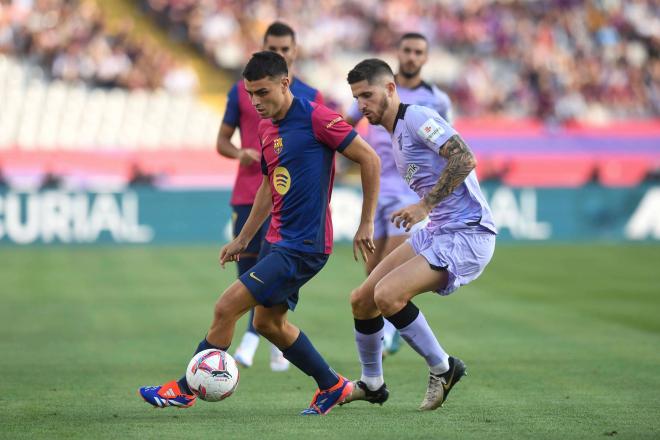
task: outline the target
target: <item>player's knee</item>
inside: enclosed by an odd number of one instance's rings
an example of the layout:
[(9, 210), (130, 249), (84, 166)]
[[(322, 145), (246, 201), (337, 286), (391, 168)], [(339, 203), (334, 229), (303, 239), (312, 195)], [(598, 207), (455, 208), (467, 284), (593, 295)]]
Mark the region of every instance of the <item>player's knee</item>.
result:
[(238, 319), (236, 307), (230, 296), (225, 294), (218, 299), (215, 304), (214, 309), (214, 317), (216, 321), (234, 321)]
[(256, 315), (253, 321), (254, 329), (260, 334), (269, 339), (274, 336), (282, 332), (278, 323), (271, 320), (259, 319)]
[(396, 299), (396, 292), (393, 292), (388, 284), (381, 282), (377, 283), (374, 292), (374, 301), (380, 312), (385, 316), (390, 316), (400, 309), (399, 304), (400, 301)]
[(223, 303), (222, 298), (219, 298), (216, 302), (214, 308), (214, 320), (216, 321), (220, 321), (224, 320), (227, 316), (227, 315), (224, 304)]
[(351, 305), (354, 316), (359, 316), (364, 313), (368, 312), (374, 307), (373, 298), (366, 289), (362, 285), (351, 292), (350, 301)]

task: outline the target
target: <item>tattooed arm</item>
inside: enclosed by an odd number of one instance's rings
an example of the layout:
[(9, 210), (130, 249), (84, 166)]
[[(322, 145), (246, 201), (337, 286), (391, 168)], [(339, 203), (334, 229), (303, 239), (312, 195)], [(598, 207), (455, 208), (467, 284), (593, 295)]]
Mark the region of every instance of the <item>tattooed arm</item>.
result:
[(447, 160), (447, 164), (435, 186), (428, 192), (422, 200), (429, 211), (449, 195), (466, 179), (469, 174), (476, 166), (476, 159), (472, 152), (459, 135), (454, 135), (447, 141), (439, 151), (440, 156)]
[(446, 159), (447, 163), (436, 184), (424, 197), (419, 203), (399, 210), (392, 214), (391, 220), (399, 228), (402, 224), (408, 232), (413, 225), (423, 220), (435, 206), (447, 197), (466, 179), (469, 174), (476, 166), (476, 158), (472, 152), (459, 135), (455, 135), (448, 139), (439, 151), (440, 156)]

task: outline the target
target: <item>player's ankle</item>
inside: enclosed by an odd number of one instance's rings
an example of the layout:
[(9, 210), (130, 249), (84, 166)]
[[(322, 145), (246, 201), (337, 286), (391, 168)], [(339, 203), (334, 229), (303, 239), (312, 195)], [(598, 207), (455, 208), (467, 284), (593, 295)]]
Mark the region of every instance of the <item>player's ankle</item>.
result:
[(180, 379), (177, 382), (178, 385), (180, 390), (183, 394), (192, 395), (193, 393), (190, 389), (188, 385), (186, 377), (185, 376)]
[(375, 391), (379, 389), (384, 383), (384, 379), (383, 375), (377, 376), (372, 377), (363, 375), (360, 380), (364, 383), (370, 391)]
[(432, 366), (429, 368), (431, 373), (435, 375), (441, 375), (449, 371), (449, 366), (448, 359), (436, 365)]

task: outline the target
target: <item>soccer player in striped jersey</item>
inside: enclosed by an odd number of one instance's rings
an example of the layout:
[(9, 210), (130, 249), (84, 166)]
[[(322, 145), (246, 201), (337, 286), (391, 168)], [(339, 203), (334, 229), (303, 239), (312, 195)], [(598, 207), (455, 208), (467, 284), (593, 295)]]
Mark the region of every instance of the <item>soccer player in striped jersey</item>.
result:
[[(373, 150), (341, 116), (322, 105), (292, 95), (289, 88), (290, 81), (285, 60), (276, 53), (265, 51), (254, 54), (243, 72), (244, 85), (256, 110), (262, 119), (258, 131), (261, 153), (262, 182), (257, 192), (250, 215), (238, 236), (220, 251), (220, 265), (237, 260), (270, 214), (271, 220), (266, 239), (272, 246), (271, 251), (227, 288), (216, 304), (213, 321), (207, 335), (199, 344), (196, 352), (214, 348), (226, 351), (230, 345), (237, 320), (251, 309), (255, 308), (254, 324), (257, 330), (279, 348), (291, 363), (316, 381), (318, 388), (308, 408), (302, 411), (303, 415), (324, 415), (352, 392), (354, 384), (332, 370), (304, 333), (288, 321), (288, 310), (294, 310), (298, 301), (299, 289), (325, 265), (333, 246), (332, 223), (329, 206), (333, 186), (335, 153), (339, 152), (360, 165), (363, 194), (362, 217), (353, 242), (354, 257), (360, 252), (364, 260), (374, 252), (373, 221), (378, 192), (380, 159)], [(189, 388), (185, 376), (178, 381), (172, 381), (160, 386), (140, 388), (140, 393), (145, 401), (156, 407), (172, 406), (191, 407), (196, 399)]]
[[(252, 105), (241, 78), (228, 92), (226, 111), (220, 128), (217, 143), (217, 150), (221, 155), (240, 161), (230, 203), (232, 207), (233, 234), (234, 238), (240, 233), (251, 210), (254, 198), (261, 183), (260, 156), (260, 147), (257, 136), (258, 125), (261, 119)], [(297, 48), (294, 30), (283, 22), (274, 22), (266, 30), (263, 42), (263, 49), (278, 53), (285, 58), (290, 72), (297, 55)], [(264, 227), (258, 232), (242, 254), (237, 266), (239, 275), (246, 273), (270, 248), (265, 239), (268, 222), (264, 222)], [(259, 342), (259, 336), (253, 325), (254, 311), (250, 311), (248, 326), (234, 355), (238, 363), (245, 367), (251, 367)], [(321, 93), (298, 78), (291, 76), (290, 90), (294, 96), (319, 103), (324, 103)], [(284, 371), (288, 369), (289, 363), (275, 346), (271, 344), (270, 365), (272, 371)], [(241, 149), (234, 146), (231, 139), (237, 127), (240, 131)]]

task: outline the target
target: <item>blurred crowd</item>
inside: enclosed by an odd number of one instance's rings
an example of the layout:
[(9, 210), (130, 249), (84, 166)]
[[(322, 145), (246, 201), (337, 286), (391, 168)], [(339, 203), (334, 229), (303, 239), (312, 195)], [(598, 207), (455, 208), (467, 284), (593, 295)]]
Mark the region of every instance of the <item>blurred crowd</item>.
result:
[[(142, 7), (167, 29), (173, 38), (192, 42), (214, 62), (224, 68), (239, 69), (251, 52), (259, 48), (264, 30), (274, 19), (283, 19), (297, 30), (305, 59), (301, 62), (314, 64), (317, 68), (332, 63), (346, 52), (364, 55), (391, 53), (400, 34), (409, 31), (423, 32), (433, 46), (432, 57), (424, 73), (449, 93), (459, 114), (470, 116), (502, 115), (520, 117), (533, 117), (560, 122), (581, 119), (603, 121), (611, 119), (657, 117), (660, 112), (660, 3), (655, 0), (461, 0), (274, 0), (140, 0)], [(308, 78), (312, 84), (323, 89), (329, 84), (316, 84), (313, 78)]]
[(0, 0), (0, 53), (16, 56), (40, 66), (49, 77), (74, 83), (79, 82), (102, 88), (151, 89), (164, 88), (172, 92), (187, 93), (194, 91), (197, 86), (197, 78), (194, 70), (180, 64), (154, 42), (137, 40), (133, 31), (133, 22), (129, 17), (114, 28), (110, 28), (96, 2), (75, 0)]

